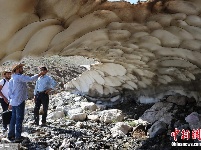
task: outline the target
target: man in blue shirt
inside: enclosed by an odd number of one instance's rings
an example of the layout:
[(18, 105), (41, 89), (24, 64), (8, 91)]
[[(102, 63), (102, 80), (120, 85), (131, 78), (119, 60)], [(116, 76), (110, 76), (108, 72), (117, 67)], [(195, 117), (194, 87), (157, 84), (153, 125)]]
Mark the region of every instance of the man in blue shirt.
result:
[(35, 103), (34, 114), (34, 123), (35, 125), (39, 125), (39, 110), (42, 103), (43, 106), (42, 125), (43, 126), (47, 125), (46, 124), (46, 120), (48, 108), (49, 102), (49, 95), (48, 95), (50, 91), (56, 87), (56, 82), (50, 76), (46, 75), (48, 71), (46, 67), (40, 67), (40, 72), (41, 70), (42, 74), (38, 79), (36, 82), (36, 85), (34, 91), (34, 99)]
[(27, 86), (27, 82), (29, 82), (34, 81), (38, 79), (38, 77), (42, 75), (42, 73), (40, 73), (36, 75), (30, 77), (30, 76), (23, 75), (23, 68), (24, 64), (17, 64), (12, 67), (12, 77), (9, 82), (8, 94), (9, 96), (9, 106), (10, 110), (12, 107), (12, 115), (9, 128), (8, 139), (13, 140), (14, 140), (17, 142), (21, 142), (22, 140), (21, 134), (22, 130), (22, 123), (24, 118), (25, 100), (29, 99), (28, 98)]

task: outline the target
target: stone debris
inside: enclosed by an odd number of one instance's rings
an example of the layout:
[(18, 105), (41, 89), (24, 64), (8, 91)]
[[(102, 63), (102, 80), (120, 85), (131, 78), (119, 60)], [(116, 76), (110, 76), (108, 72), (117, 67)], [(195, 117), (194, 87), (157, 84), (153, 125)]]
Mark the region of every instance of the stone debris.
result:
[[(51, 99), (50, 108), (48, 112), (47, 126), (43, 127), (29, 124), (33, 121), (33, 102), (27, 101), (28, 108), (23, 125), (23, 131), (22, 136), (27, 137), (21, 144), (22, 148), (31, 150), (40, 149), (60, 149), (75, 148), (88, 149), (92, 147), (95, 149), (122, 149), (120, 148), (129, 149), (160, 149), (171, 148), (172, 137), (171, 133), (176, 128), (180, 130), (184, 129), (189, 130), (195, 129), (195, 127), (200, 127), (200, 111), (196, 111), (201, 108), (191, 103), (184, 105), (186, 106), (168, 102), (168, 99), (158, 102), (154, 104), (138, 104), (134, 101), (128, 102), (130, 103), (121, 104), (111, 107), (105, 105), (105, 109), (82, 109), (80, 105), (89, 106), (93, 106), (97, 103), (87, 102), (85, 98), (71, 94), (63, 91), (62, 93), (58, 93), (54, 95), (50, 95)], [(58, 108), (66, 109), (66, 113), (53, 107), (58, 100), (63, 101)], [(1, 142), (8, 143), (6, 136), (8, 135), (1, 133)], [(150, 110), (155, 111), (155, 116), (151, 115), (145, 117)], [(169, 114), (173, 114), (168, 120), (163, 114)], [(142, 118), (149, 118), (150, 122)], [(175, 96), (175, 102), (178, 96)], [(181, 132), (178, 137), (181, 138)], [(190, 100), (186, 97), (187, 100)]]

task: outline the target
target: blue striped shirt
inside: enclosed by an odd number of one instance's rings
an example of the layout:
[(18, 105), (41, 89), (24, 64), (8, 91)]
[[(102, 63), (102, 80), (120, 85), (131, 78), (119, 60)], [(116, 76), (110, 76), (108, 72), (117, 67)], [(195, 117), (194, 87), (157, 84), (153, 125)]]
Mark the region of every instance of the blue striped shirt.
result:
[(13, 74), (11, 79), (9, 81), (9, 87), (8, 92), (10, 105), (14, 106), (18, 106), (19, 105), (24, 101), (28, 99), (28, 95), (27, 82), (36, 81), (38, 77), (38, 75), (31, 76), (31, 77), (26, 75), (18, 74)]
[(36, 82), (36, 85), (34, 91), (34, 95), (36, 95), (37, 91), (41, 92), (49, 89), (54, 89), (56, 87), (56, 83), (55, 80), (50, 77), (51, 76), (43, 75), (45, 76), (40, 76)]

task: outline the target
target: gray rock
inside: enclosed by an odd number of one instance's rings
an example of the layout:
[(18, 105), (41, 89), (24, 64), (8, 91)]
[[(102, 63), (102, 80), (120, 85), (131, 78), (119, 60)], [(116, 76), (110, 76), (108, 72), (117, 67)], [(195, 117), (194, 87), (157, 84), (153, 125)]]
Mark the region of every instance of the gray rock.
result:
[(170, 124), (173, 117), (172, 116), (173, 113), (169, 112), (169, 111), (173, 106), (173, 104), (171, 103), (163, 102), (160, 102), (156, 103), (149, 109), (144, 112), (144, 114), (139, 118), (145, 121), (149, 121), (147, 122), (153, 123), (159, 120), (164, 122), (168, 124)]
[(97, 115), (89, 115), (86, 117), (90, 120), (94, 121), (98, 121), (99, 120), (99, 116)]
[(82, 109), (85, 110), (94, 111), (98, 108), (95, 103), (91, 102), (81, 102), (81, 104), (80, 104)]
[(200, 121), (201, 116), (196, 112), (193, 112), (185, 118), (186, 122), (188, 122), (190, 127), (192, 130), (195, 129), (200, 129), (201, 127), (201, 119)]
[(154, 123), (148, 131), (150, 139), (151, 138), (152, 138), (162, 133), (167, 130), (167, 126), (166, 123), (165, 123), (161, 121), (158, 121)]
[(74, 109), (68, 110), (68, 115), (77, 114), (78, 113), (82, 113), (83, 111), (84, 110), (80, 107)]
[(106, 105), (100, 104), (96, 104), (96, 106), (97, 106), (99, 110), (105, 110), (106, 109)]
[(70, 144), (70, 140), (68, 139), (64, 139), (61, 146), (60, 145), (59, 150), (66, 149), (64, 148), (69, 148)]
[(54, 112), (53, 112), (49, 114), (48, 113), (47, 119), (56, 119), (65, 117), (65, 115), (63, 111), (56, 111)]
[(173, 96), (169, 96), (166, 100), (167, 102), (171, 102), (177, 104), (178, 105), (185, 106), (187, 102), (187, 98), (184, 96), (179, 96), (175, 95)]
[(79, 128), (81, 128), (85, 125), (81, 122), (77, 122), (75, 126)]
[(113, 109), (109, 110), (105, 110), (101, 112), (100, 113), (100, 121), (107, 123), (118, 122), (120, 121), (121, 122), (124, 118), (122, 111), (117, 109)]
[(125, 136), (126, 133), (127, 135), (128, 131), (129, 131), (133, 128), (126, 123), (122, 122), (119, 122), (115, 124), (115, 127), (114, 127), (110, 130), (112, 134), (113, 137), (119, 136), (123, 136), (121, 135)]
[(185, 118), (186, 122), (188, 122), (190, 124), (197, 124), (199, 121), (199, 114), (197, 112), (193, 112)]
[(87, 115), (86, 113), (75, 113), (77, 114), (73, 114), (69, 115), (69, 117), (71, 120), (78, 121), (84, 121), (86, 119)]
[(81, 100), (83, 98), (79, 96), (75, 97), (73, 100), (76, 102)]
[(85, 142), (82, 141), (78, 141), (74, 144), (79, 147), (80, 146)]

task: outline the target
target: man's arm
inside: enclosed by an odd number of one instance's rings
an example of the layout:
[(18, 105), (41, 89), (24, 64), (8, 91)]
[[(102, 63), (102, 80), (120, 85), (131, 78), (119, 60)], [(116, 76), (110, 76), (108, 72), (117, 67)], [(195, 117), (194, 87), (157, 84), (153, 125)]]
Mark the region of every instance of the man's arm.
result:
[(3, 87), (3, 83), (1, 82), (4, 80), (1, 80), (0, 85), (0, 95), (8, 105), (8, 100), (3, 94), (1, 91)]
[[(13, 81), (11, 78), (9, 81), (8, 94), (8, 98), (9, 104), (10, 102), (12, 98), (11, 98), (14, 90), (15, 90), (13, 86)], [(10, 109), (11, 111), (12, 107), (10, 103), (8, 109)]]
[(43, 74), (41, 71), (40, 73), (33, 76), (21, 75), (17, 78), (22, 82), (29, 82), (36, 81), (40, 75), (41, 76)]
[(24, 82), (29, 82), (36, 81), (38, 79), (39, 75), (39, 74), (33, 76), (21, 75), (18, 77), (19, 81)]
[(10, 79), (8, 85), (9, 83), (8, 90), (8, 95), (9, 103), (10, 101), (12, 98), (11, 98), (15, 89), (14, 89), (13, 85), (13, 81), (14, 80)]

